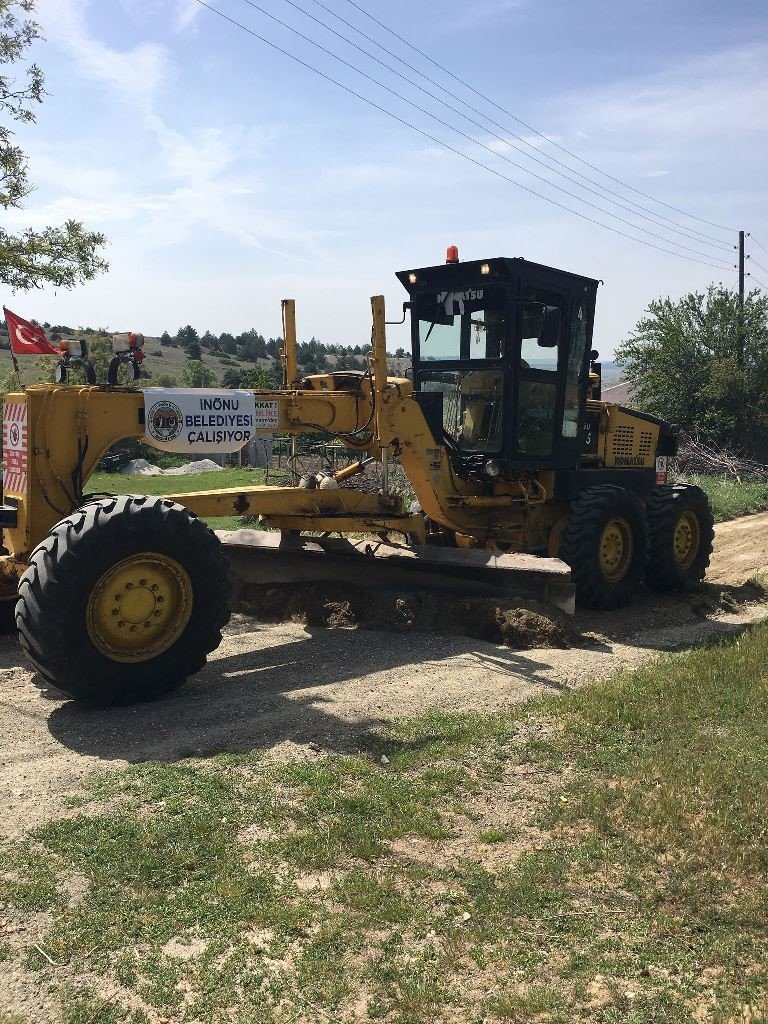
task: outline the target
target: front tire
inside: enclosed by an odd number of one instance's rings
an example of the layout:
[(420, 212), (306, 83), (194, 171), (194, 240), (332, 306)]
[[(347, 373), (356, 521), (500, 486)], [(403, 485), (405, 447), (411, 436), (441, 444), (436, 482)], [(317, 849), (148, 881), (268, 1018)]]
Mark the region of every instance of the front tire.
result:
[(576, 602), (583, 607), (604, 610), (622, 607), (631, 601), (645, 574), (648, 551), (648, 530), (643, 506), (637, 496), (624, 488), (608, 485), (600, 485), (585, 491), (571, 504), (560, 539), (560, 558), (570, 565), (576, 593)]
[(714, 533), (712, 512), (706, 493), (694, 484), (657, 487), (647, 502), (650, 543), (650, 552), (646, 580), (648, 587), (657, 592), (686, 591), (703, 580), (712, 553)]
[(221, 629), (229, 619), (228, 601), (229, 587), (228, 564), (217, 538), (202, 521), (181, 506), (163, 498), (123, 496), (93, 501), (58, 523), (31, 555), (29, 568), (21, 578), (15, 616), (23, 651), (44, 680), (71, 697), (102, 705), (124, 705), (160, 696), (176, 688), (205, 664), (207, 655), (221, 643)]

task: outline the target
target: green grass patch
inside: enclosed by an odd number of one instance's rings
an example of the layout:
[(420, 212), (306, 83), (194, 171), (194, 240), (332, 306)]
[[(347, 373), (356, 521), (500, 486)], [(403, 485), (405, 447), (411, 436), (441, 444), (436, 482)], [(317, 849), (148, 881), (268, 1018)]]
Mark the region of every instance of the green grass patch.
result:
[[(88, 783), (70, 817), (51, 822), (1, 852), (0, 899), (16, 914), (47, 909), (52, 921), (40, 944), (62, 968), (54, 974), (69, 1021), (101, 1019), (130, 1024), (159, 1016), (212, 1022), (355, 1021), (419, 1024), (440, 1020), (620, 1023), (762, 1020), (768, 1005), (768, 771), (768, 625), (720, 647), (674, 655), (592, 687), (494, 715), (432, 713), (360, 739), (361, 753), (286, 764), (267, 763), (258, 752), (165, 764), (146, 764), (104, 774)], [(134, 994), (130, 1005), (121, 995), (99, 1009), (104, 993), (65, 987), (81, 975)], [(30, 952), (26, 966), (47, 972), (46, 961)], [(79, 877), (78, 898), (62, 882)]]
[(696, 475), (685, 478), (687, 482), (698, 485), (708, 494), (716, 523), (768, 510), (768, 482), (740, 482), (726, 477)]

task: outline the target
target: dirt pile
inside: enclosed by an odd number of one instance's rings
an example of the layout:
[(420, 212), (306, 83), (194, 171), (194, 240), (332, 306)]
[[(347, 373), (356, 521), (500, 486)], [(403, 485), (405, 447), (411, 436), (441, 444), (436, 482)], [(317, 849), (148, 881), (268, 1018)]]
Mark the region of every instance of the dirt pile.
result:
[(449, 592), (388, 590), (322, 583), (300, 585), (292, 584), (245, 585), (238, 596), (237, 610), (263, 622), (271, 623), (292, 621), (315, 627), (369, 629), (400, 632), (418, 632), (455, 636), (466, 636), (504, 645), (514, 649), (541, 647), (568, 648), (579, 643), (581, 638), (566, 617), (544, 606), (521, 608), (494, 598), (459, 597)]

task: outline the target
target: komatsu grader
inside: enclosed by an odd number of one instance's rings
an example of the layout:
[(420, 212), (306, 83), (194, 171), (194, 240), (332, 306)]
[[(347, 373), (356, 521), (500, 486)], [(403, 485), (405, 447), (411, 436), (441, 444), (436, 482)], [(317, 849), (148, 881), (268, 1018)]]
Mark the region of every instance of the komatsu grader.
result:
[[(573, 600), (588, 608), (611, 609), (627, 604), (642, 581), (656, 592), (687, 588), (702, 580), (712, 549), (712, 514), (700, 488), (667, 484), (667, 461), (676, 451), (676, 429), (672, 424), (600, 399), (600, 367), (591, 345), (598, 281), (515, 258), (460, 262), (453, 246), (445, 264), (398, 273), (408, 295), (401, 322), (410, 314), (413, 369), (403, 378), (388, 378), (384, 299), (372, 298), (372, 346), (367, 370), (298, 375), (294, 302), (284, 300), (283, 388), (276, 391), (146, 391), (118, 385), (112, 368), (107, 385), (41, 384), (7, 394), (4, 406), (4, 499), (0, 513), (5, 552), (0, 558), (1, 597), (15, 603), (15, 620), (25, 654), (43, 679), (73, 698), (102, 703), (128, 703), (168, 692), (198, 670), (219, 643), (229, 615), (230, 566), (240, 578), (294, 580), (323, 574), (375, 586), (446, 586), (461, 593), (487, 585), (523, 600), (533, 595), (573, 612)], [(154, 497), (90, 495), (87, 480), (109, 449), (124, 438), (138, 438), (167, 451), (207, 451), (223, 442), (239, 447), (254, 433), (281, 432), (291, 436), (323, 430), (343, 442), (354, 461), (334, 475), (308, 475), (289, 486), (259, 486)], [(244, 530), (221, 538), (206, 527), (205, 518), (232, 514), (256, 519), (270, 531)], [(379, 492), (354, 488), (355, 476), (373, 462), (380, 466)], [(406, 497), (391, 487), (391, 461), (401, 465), (414, 493)], [(115, 365), (142, 359), (124, 338), (116, 348)]]

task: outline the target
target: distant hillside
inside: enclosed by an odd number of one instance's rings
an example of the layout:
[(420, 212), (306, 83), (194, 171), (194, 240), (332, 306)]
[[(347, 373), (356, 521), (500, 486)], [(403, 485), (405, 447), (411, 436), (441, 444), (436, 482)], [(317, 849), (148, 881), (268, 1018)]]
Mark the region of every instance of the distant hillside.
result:
[[(230, 334), (221, 336), (236, 352), (225, 352), (217, 345), (218, 339), (207, 335), (198, 340), (202, 361), (215, 374), (217, 383), (231, 386), (235, 374), (259, 368), (266, 371), (277, 386), (282, 377), (282, 365), (278, 356), (267, 352), (263, 355), (255, 355), (258, 350), (270, 348), (277, 353), (282, 345), (282, 339), (265, 339), (252, 331), (235, 339)], [(357, 345), (357, 352), (350, 347), (326, 345), (314, 339), (299, 345), (299, 368), (302, 375), (343, 369), (363, 371), (367, 368), (367, 354)], [(145, 336), (143, 368), (148, 375), (147, 385), (151, 386), (152, 380), (161, 377), (172, 377), (179, 381), (192, 349), (168, 342), (168, 337)], [(23, 356), (18, 359), (24, 384), (39, 383), (47, 373), (47, 356), (42, 360)], [(0, 377), (6, 377), (13, 369), (6, 324), (0, 325)], [(388, 358), (388, 372), (394, 376), (404, 376), (406, 368), (411, 365), (409, 355)], [(99, 334), (91, 329), (73, 331), (70, 327), (59, 327), (59, 332), (63, 337), (92, 338)], [(216, 349), (199, 343), (208, 337), (215, 345)], [(46, 334), (51, 339), (55, 329), (46, 325)], [(247, 352), (250, 358), (243, 358), (243, 352)]]

